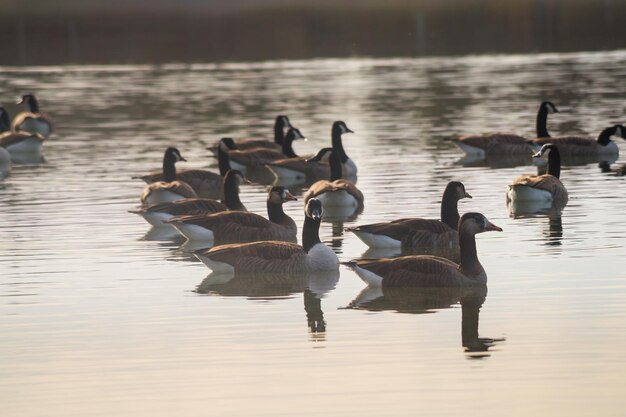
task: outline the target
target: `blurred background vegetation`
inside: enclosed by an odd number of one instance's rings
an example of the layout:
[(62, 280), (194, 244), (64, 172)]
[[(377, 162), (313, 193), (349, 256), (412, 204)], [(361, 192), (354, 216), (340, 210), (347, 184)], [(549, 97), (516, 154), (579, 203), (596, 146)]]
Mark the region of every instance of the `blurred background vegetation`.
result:
[(276, 59), (298, 59), (355, 56), (401, 57), (495, 53), (561, 52), (587, 50), (617, 49), (626, 48), (626, 0), (316, 0), (0, 0), (0, 40), (3, 52), (0, 56), (0, 65), (81, 64), (249, 61)]

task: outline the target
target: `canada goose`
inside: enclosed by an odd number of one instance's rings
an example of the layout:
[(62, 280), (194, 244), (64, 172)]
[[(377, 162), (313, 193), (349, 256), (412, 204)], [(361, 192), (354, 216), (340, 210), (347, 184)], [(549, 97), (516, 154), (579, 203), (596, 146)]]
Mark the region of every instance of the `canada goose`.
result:
[(221, 202), (212, 199), (200, 198), (189, 198), (176, 201), (150, 205), (130, 212), (141, 216), (152, 225), (156, 227), (161, 227), (165, 225), (164, 222), (175, 216), (209, 214), (229, 210), (246, 211), (246, 207), (240, 202), (238, 189), (240, 184), (245, 181), (243, 176), (239, 171), (233, 170), (229, 170), (224, 179), (224, 197)]
[(10, 122), (8, 113), (4, 108), (0, 107), (0, 146), (4, 147), (9, 153), (21, 154), (22, 153), (40, 153), (44, 138), (43, 136), (37, 133), (32, 133), (24, 131), (20, 131), (16, 132), (11, 130)]
[(561, 166), (559, 148), (552, 144), (544, 144), (540, 151), (532, 155), (534, 159), (547, 155), (548, 157), (548, 164), (547, 173), (543, 175), (523, 175), (514, 180), (507, 192), (507, 201), (539, 201), (550, 202), (557, 201), (561, 203), (566, 203), (568, 199), (568, 192), (560, 180), (560, 170)]
[(619, 154), (619, 149), (616, 143), (611, 140), (611, 136), (623, 138), (626, 133), (626, 128), (621, 125), (618, 124), (608, 127), (602, 130), (597, 139), (589, 136), (563, 136), (533, 139), (529, 141), (536, 151), (540, 150), (543, 145), (550, 143), (558, 146), (559, 152), (561, 156), (591, 156), (614, 155)]
[(163, 181), (154, 182), (146, 186), (140, 197), (142, 205), (148, 205), (179, 200), (183, 198), (197, 198), (198, 196), (192, 188), (184, 182), (176, 180), (176, 172), (175, 163), (179, 161), (186, 161), (181, 155), (178, 149), (170, 147), (166, 149), (163, 160)]
[[(228, 153), (230, 147), (224, 142), (233, 139), (222, 139), (217, 151), (219, 174), (210, 171), (197, 169), (182, 170), (176, 172), (176, 180), (187, 183), (196, 193), (200, 198), (222, 198), (223, 194), (224, 177), (230, 169), (230, 165)], [(131, 177), (134, 179), (141, 179), (148, 184), (159, 181), (163, 181), (164, 176), (162, 171), (160, 172), (155, 172), (141, 176)]]
[(17, 114), (14, 118), (12, 124), (12, 131), (24, 131), (32, 133), (37, 133), (45, 138), (49, 137), (53, 130), (52, 120), (47, 115), (39, 113), (39, 109), (38, 102), (33, 94), (25, 94), (16, 104), (27, 104), (29, 108), (29, 112), (22, 112)]
[(206, 265), (217, 273), (242, 274), (272, 273), (295, 274), (308, 272), (337, 270), (339, 263), (337, 256), (331, 249), (322, 243), (319, 238), (319, 230), (322, 214), (322, 203), (317, 199), (310, 199), (307, 204), (305, 210), (305, 218), (302, 233), (302, 246), (288, 242), (264, 241), (241, 244), (233, 244), (223, 245), (195, 252), (196, 256)]
[[(330, 178), (330, 166), (324, 162), (308, 163), (305, 157), (297, 157), (277, 160), (268, 164), (268, 167), (278, 179), (303, 180), (307, 178)], [(354, 162), (346, 154), (342, 144), (342, 135), (345, 133), (355, 133), (342, 121), (337, 121), (333, 123), (331, 131), (333, 150), (339, 154), (342, 164), (344, 178), (355, 178), (357, 174), (357, 168)]]
[(179, 216), (172, 218), (166, 222), (171, 224), (184, 236), (191, 241), (212, 241), (217, 244), (239, 242), (246, 242), (271, 239), (272, 240), (296, 241), (297, 227), (293, 219), (284, 213), (282, 206), (284, 202), (297, 200), (285, 187), (277, 186), (268, 191), (267, 208), (269, 220), (255, 213), (238, 211), (221, 212), (207, 215)]
[(352, 232), (370, 247), (375, 248), (432, 249), (456, 249), (458, 245), (458, 236), (457, 229), (459, 221), (458, 201), (464, 198), (472, 198), (470, 194), (466, 192), (464, 185), (460, 182), (453, 181), (448, 183), (444, 191), (441, 206), (441, 221), (421, 218), (408, 218), (385, 222), (359, 226), (346, 229)]
[(503, 231), (500, 227), (493, 224), (483, 215), (479, 213), (465, 213), (459, 221), (460, 263), (456, 264), (448, 259), (426, 255), (408, 256), (389, 259), (358, 260), (345, 263), (352, 269), (370, 286), (387, 288), (394, 287), (457, 287), (485, 285), (487, 281), (487, 276), (477, 257), (475, 235), (487, 231)]
[[(279, 115), (275, 118), (274, 129), (274, 139), (273, 141), (265, 139), (238, 139), (234, 141), (236, 149), (243, 150), (255, 148), (264, 148), (273, 149), (279, 151), (282, 149), (283, 140), (285, 136), (287, 129), (293, 127), (290, 122), (288, 117), (285, 115)], [(216, 153), (220, 143), (212, 145), (210, 149)]]
[[(467, 154), (470, 155), (483, 157), (488, 154), (523, 154), (529, 151), (529, 147), (527, 143), (527, 139), (518, 135), (506, 133), (489, 133), (487, 134), (462, 136), (452, 142)], [(547, 100), (541, 103), (538, 111), (536, 121), (536, 133), (538, 138), (550, 137), (547, 128), (547, 114), (559, 112), (555, 105)]]
[(283, 141), (282, 147), (281, 151), (265, 148), (255, 148), (244, 150), (238, 149), (233, 141), (228, 144), (233, 147), (228, 152), (230, 160), (230, 165), (235, 169), (243, 171), (247, 168), (254, 168), (261, 167), (273, 161), (285, 158), (298, 157), (293, 150), (292, 144), (295, 139), (306, 139), (302, 134), (298, 128), (290, 128)]
[(331, 148), (323, 148), (312, 158), (307, 160), (307, 163), (320, 161), (326, 153), (330, 154), (329, 158), (330, 172), (331, 170), (330, 180), (319, 180), (312, 185), (304, 195), (305, 204), (311, 198), (318, 198), (326, 208), (336, 206), (340, 206), (359, 207), (363, 205), (364, 197), (361, 191), (351, 182), (342, 178), (342, 164), (338, 153)]

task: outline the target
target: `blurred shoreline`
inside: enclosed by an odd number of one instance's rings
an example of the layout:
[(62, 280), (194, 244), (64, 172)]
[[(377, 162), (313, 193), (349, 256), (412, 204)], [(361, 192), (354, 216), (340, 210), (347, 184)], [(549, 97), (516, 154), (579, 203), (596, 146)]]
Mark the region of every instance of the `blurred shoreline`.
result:
[(380, 2), (376, 1), (346, 2), (336, 6), (326, 0), (313, 5), (303, 1), (287, 2), (274, 1), (258, 2), (239, 0), (232, 2), (217, 1), (206, 4), (196, 0), (146, 2), (137, 0), (101, 2), (36, 1), (26, 4), (8, 1), (0, 18), (0, 35), (4, 53), (0, 55), (0, 65), (111, 64), (154, 64), (176, 62), (216, 62), (360, 56), (385, 57), (441, 56), (496, 53), (565, 52), (623, 49), (626, 45), (626, 1), (610, 0), (586, 1), (532, 0), (500, 1), (494, 0), (444, 1), (425, 0)]

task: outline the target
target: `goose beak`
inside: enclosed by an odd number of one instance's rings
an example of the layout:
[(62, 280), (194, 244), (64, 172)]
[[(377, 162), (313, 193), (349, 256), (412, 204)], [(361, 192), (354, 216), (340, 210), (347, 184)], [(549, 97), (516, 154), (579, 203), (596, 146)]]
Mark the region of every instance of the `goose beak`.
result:
[(290, 193), (289, 191), (285, 191), (285, 197), (284, 195), (285, 201), (297, 201), (297, 198)]
[(15, 103), (18, 104), (22, 104), (24, 103), (24, 99), (23, 97), (19, 97), (17, 98)]
[(183, 157), (181, 155), (180, 160), (181, 161), (187, 162), (187, 160)]
[(540, 150), (539, 152), (534, 153), (532, 156), (532, 158), (540, 158), (541, 156)]
[(490, 222), (488, 222), (485, 228), (485, 231), (495, 231), (502, 232), (503, 230), (503, 229), (496, 225)]
[(346, 127), (346, 129), (347, 129), (345, 133), (354, 133), (354, 131), (349, 128)]
[(465, 196), (463, 197), (471, 199), (473, 198), (469, 193), (465, 192)]

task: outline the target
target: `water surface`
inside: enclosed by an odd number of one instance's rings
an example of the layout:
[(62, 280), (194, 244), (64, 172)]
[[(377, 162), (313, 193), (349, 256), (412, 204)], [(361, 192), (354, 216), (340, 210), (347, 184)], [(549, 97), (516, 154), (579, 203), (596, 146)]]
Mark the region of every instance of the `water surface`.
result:
[[(549, 98), (562, 110), (548, 121), (552, 133), (597, 133), (609, 124), (625, 122), (626, 107), (620, 87), (626, 75), (626, 52), (619, 52), (418, 59), (362, 59), (266, 62), (254, 64), (3, 68), (0, 72), (3, 105), (27, 90), (39, 94), (42, 109), (53, 116), (58, 130), (45, 145), (44, 163), (16, 164), (11, 175), (0, 183), (0, 345), (0, 411), (6, 416), (332, 415), (484, 415), (619, 416), (624, 410), (626, 326), (624, 179), (602, 171), (595, 162), (563, 167), (562, 178), (571, 198), (562, 213), (510, 216), (503, 197), (509, 182), (520, 174), (536, 171), (535, 166), (503, 162), (463, 163), (461, 152), (444, 139), (458, 134), (502, 130), (532, 135), (538, 102)], [(358, 185), (365, 195), (365, 210), (353, 220), (322, 223), (321, 237), (343, 260), (376, 255), (343, 227), (410, 216), (438, 218), (440, 197), (448, 180), (461, 180), (474, 198), (460, 202), (460, 211), (481, 211), (505, 231), (478, 236), (479, 257), (489, 276), (488, 293), (391, 293), (368, 289), (356, 275), (342, 266), (337, 274), (266, 283), (216, 280), (179, 239), (161, 235), (138, 217), (126, 212), (137, 204), (143, 185), (130, 177), (159, 167), (164, 147), (175, 144), (189, 162), (180, 166), (218, 169), (205, 146), (224, 136), (271, 136), (274, 115), (285, 112), (310, 140), (296, 143), (296, 152), (311, 153), (330, 142), (330, 123), (341, 118), (356, 134), (345, 137), (345, 148), (359, 166)], [(241, 200), (254, 212), (265, 213), (265, 186), (243, 186)], [(285, 205), (300, 226), (303, 217), (301, 201)]]

